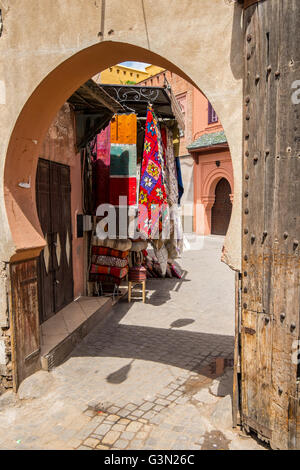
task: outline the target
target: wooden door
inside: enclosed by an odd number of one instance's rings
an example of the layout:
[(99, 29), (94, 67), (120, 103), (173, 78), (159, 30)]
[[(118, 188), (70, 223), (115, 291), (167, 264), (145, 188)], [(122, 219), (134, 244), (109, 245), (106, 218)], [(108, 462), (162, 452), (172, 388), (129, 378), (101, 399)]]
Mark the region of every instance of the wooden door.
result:
[(39, 159), (37, 170), (36, 183), (36, 197), (38, 214), (41, 226), (47, 245), (41, 253), (39, 258), (38, 267), (39, 307), (40, 323), (42, 323), (52, 316), (55, 311), (54, 302), (54, 275), (52, 250), (53, 246), (52, 223), (51, 219), (50, 176), (50, 161)]
[(73, 300), (73, 279), (72, 256), (72, 232), (71, 228), (70, 169), (68, 166), (46, 160), (40, 159), (38, 164), (36, 189), (37, 193), (37, 203), (38, 213), (41, 225), (47, 244), (46, 248), (42, 252), (39, 259), (39, 288), (40, 322), (42, 323), (52, 316), (67, 304)]
[(244, 18), (244, 45), (245, 49), (243, 195), (241, 318), (241, 365), (242, 395), (241, 420), (244, 428), (256, 431), (259, 437), (269, 442), (273, 448), (287, 449), (300, 448), (299, 368), (298, 361), (300, 280), (299, 276), (300, 190), (300, 100), (295, 96), (296, 80), (300, 80), (300, 2), (296, 0), (265, 0), (246, 8)]
[(54, 278), (54, 311), (56, 312), (73, 300), (73, 280), (72, 257), (72, 241), (71, 218), (71, 204), (70, 193), (71, 189), (70, 182), (70, 168), (67, 166), (51, 162), (50, 167), (50, 183), (51, 189), (50, 193), (51, 207), (52, 241), (52, 255)]
[(218, 235), (226, 235), (228, 228), (231, 216), (232, 208), (232, 204), (230, 198), (231, 190), (229, 182), (223, 177), (217, 184), (215, 191), (215, 200), (214, 204), (212, 208), (211, 221), (211, 233)]
[(40, 338), (39, 325), (38, 302), (37, 259), (33, 259), (11, 264), (11, 310), (11, 317), (13, 329), (12, 340), (12, 356), (14, 376), (14, 389), (16, 391), (20, 383), (27, 377), (40, 369)]

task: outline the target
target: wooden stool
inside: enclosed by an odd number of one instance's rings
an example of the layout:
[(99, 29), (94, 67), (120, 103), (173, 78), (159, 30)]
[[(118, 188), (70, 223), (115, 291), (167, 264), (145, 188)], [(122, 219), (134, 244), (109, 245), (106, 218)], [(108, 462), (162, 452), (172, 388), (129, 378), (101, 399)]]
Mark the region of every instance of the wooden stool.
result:
[(138, 284), (140, 284), (142, 285), (143, 299), (143, 303), (145, 303), (146, 299), (146, 280), (142, 280), (144, 281), (128, 281), (128, 302), (131, 302), (131, 293), (132, 287), (133, 287)]

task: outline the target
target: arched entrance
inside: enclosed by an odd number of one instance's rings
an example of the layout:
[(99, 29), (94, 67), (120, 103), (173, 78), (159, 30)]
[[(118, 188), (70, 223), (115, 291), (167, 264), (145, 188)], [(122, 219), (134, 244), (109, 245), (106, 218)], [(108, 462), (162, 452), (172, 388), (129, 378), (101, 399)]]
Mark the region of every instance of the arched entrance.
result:
[[(106, 17), (96, 18), (95, 10), (100, 2), (87, 6), (69, 9), (61, 13), (61, 23), (57, 24), (60, 34), (53, 35), (48, 26), (51, 17), (58, 17), (54, 2), (48, 5), (47, 25), (40, 24), (41, 12), (38, 7), (27, 16), (25, 6), (23, 29), (18, 32), (19, 43), (26, 53), (15, 56), (14, 42), (9, 42), (14, 35), (14, 25), (6, 23), (9, 34), (7, 49), (14, 54), (14, 69), (18, 70), (18, 63), (25, 71), (35, 71), (23, 75), (22, 86), (18, 86), (20, 78), (9, 71), (6, 86), (7, 106), (4, 110), (3, 119), (9, 118), (5, 133), (1, 131), (1, 144), (5, 158), (3, 165), (4, 201), (0, 203), (0, 214), (3, 221), (3, 243), (0, 247), (2, 260), (16, 267), (11, 280), (17, 285), (25, 264), (28, 283), (24, 284), (37, 296), (34, 284), (36, 277), (36, 259), (46, 243), (41, 228), (36, 206), (36, 172), (38, 159), (46, 133), (56, 113), (72, 93), (89, 78), (112, 65), (129, 59), (156, 64), (176, 73), (203, 91), (214, 106), (223, 124), (232, 153), (237, 180), (235, 213), (236, 221), (223, 254), (224, 260), (237, 270), (240, 264), (240, 167), (242, 116), (242, 69), (241, 40), (242, 34), (240, 22), (242, 10), (240, 6), (220, 4), (217, 8), (207, 0), (201, 16), (201, 23), (192, 28), (186, 28), (181, 37), (181, 48), (173, 47), (174, 39), (173, 30), (178, 28), (178, 11), (168, 12), (168, 21), (175, 26), (162, 33), (157, 34), (156, 27), (161, 31), (161, 19), (168, 10), (168, 2), (161, 2), (152, 13), (148, 8), (141, 10), (141, 2), (135, 2), (129, 9), (124, 5), (116, 4), (116, 9), (110, 1)], [(198, 13), (198, 4), (190, 5), (186, 10), (180, 2), (180, 12), (185, 15), (186, 24), (194, 24), (194, 19)], [(214, 39), (220, 32), (227, 37), (220, 50), (214, 47), (215, 54), (209, 54)], [(38, 338), (32, 348), (24, 353), (33, 363), (39, 355)], [(214, 34), (206, 29), (216, 14), (217, 10), (219, 19)], [(220, 79), (212, 78), (215, 63), (219, 63)], [(20, 5), (17, 13), (12, 6), (8, 21), (15, 15), (23, 13)], [(40, 48), (36, 48), (36, 38), (39, 33), (43, 40)], [(82, 21), (83, 14), (90, 17), (89, 28)], [(31, 321), (35, 322), (34, 310), (30, 307)], [(42, 29), (34, 28), (28, 21), (38, 25)], [(3, 290), (0, 297), (6, 298), (5, 286)], [(17, 367), (17, 358), (13, 357), (14, 367)], [(234, 116), (228, 112), (235, 108)], [(211, 41), (207, 41), (208, 34), (211, 34)], [(107, 17), (112, 23), (107, 26)], [(139, 6), (140, 17), (136, 17)], [(202, 44), (203, 36), (206, 41)]]
[[(224, 179), (229, 184), (230, 208), (230, 213), (227, 214), (228, 224), (225, 231), (224, 228), (217, 228), (217, 232), (225, 232), (226, 235), (232, 216), (232, 206), (234, 199), (234, 183), (232, 166), (229, 151), (224, 160), (218, 155), (220, 166), (216, 167), (214, 159), (200, 163), (197, 160), (194, 166), (195, 205), (195, 217), (196, 221), (195, 228), (196, 233), (200, 235), (209, 235), (214, 233), (212, 218), (212, 209), (216, 200), (216, 189), (219, 182)], [(215, 212), (215, 221), (220, 219), (217, 215), (218, 211), (222, 210), (220, 207), (220, 200), (218, 199), (217, 204), (217, 208)], [(217, 233), (221, 235), (222, 233)]]
[(215, 201), (212, 208), (211, 221), (211, 233), (215, 235), (226, 235), (230, 221), (232, 209), (232, 205), (230, 197), (231, 193), (230, 183), (223, 177), (217, 184), (215, 190)]
[[(244, 26), (241, 26), (242, 2), (202, 0), (201, 4), (184, 0), (174, 2), (174, 8), (169, 8), (168, 0), (154, 1), (106, 2), (98, 0), (91, 2), (36, 2), (34, 9), (29, 0), (16, 0), (6, 9), (1, 30), (1, 45), (4, 61), (0, 83), (0, 100), (3, 124), (0, 128), (1, 167), (0, 190), (5, 193), (5, 198), (0, 198), (1, 239), (0, 324), (6, 335), (9, 328), (7, 298), (10, 262), (34, 259), (45, 244), (35, 208), (35, 176), (40, 145), (54, 115), (70, 94), (89, 77), (112, 64), (128, 59), (154, 62), (166, 67), (184, 71), (207, 95), (224, 126), (231, 150), (235, 178), (233, 215), (224, 249), (224, 259), (234, 268), (243, 272), (237, 304), (242, 306), (242, 324), (240, 329), (243, 355), (243, 422), (279, 447), (299, 447), (299, 408), (297, 364), (291, 360), (292, 343), (299, 338), (298, 238), (294, 212), (298, 202), (296, 159), (290, 157), (298, 152), (296, 135), (298, 114), (291, 99), (299, 60), (290, 60), (297, 55), (297, 34), (298, 2), (280, 2), (245, 0)], [(274, 40), (271, 50), (278, 53), (266, 55), (270, 37), (277, 38), (276, 31), (284, 29), (284, 21), (295, 41), (289, 41), (290, 35), (282, 35), (281, 51)], [(241, 270), (241, 208), (242, 164), (245, 170), (243, 214), (243, 266)], [(281, 130), (276, 137), (276, 106), (288, 110), (287, 118), (280, 121)], [(6, 370), (6, 342), (0, 337), (1, 365)], [(35, 279), (34, 262), (28, 265), (28, 279)], [(241, 82), (244, 76), (245, 82), (244, 121)], [(168, 29), (160, 27), (167, 13)], [(178, 17), (181, 17), (180, 40), (178, 40)], [(262, 121), (261, 116), (267, 112), (271, 119)], [(242, 142), (245, 138), (245, 153), (242, 159)], [(27, 287), (23, 284), (17, 286), (20, 293)], [(258, 90), (261, 98), (257, 106), (256, 99)], [(275, 92), (270, 94), (270, 82)], [(216, 37), (222, 37), (222, 41), (216, 42)], [(291, 94), (281, 92), (290, 89)], [(243, 71), (243, 51), (245, 58)]]
[[(10, 119), (6, 135), (1, 138), (5, 160), (3, 166), (5, 173), (4, 179), (5, 203), (1, 209), (4, 221), (5, 245), (2, 252), (5, 261), (27, 258), (30, 251), (34, 257), (45, 244), (41, 232), (34, 202), (37, 156), (45, 134), (58, 110), (70, 95), (89, 78), (110, 66), (128, 59), (157, 64), (184, 77), (203, 91), (213, 105), (223, 124), (235, 163), (236, 178), (240, 179), (241, 168), (240, 164), (242, 116), (242, 58), (240, 45), (242, 36), (241, 23), (242, 7), (236, 4), (228, 5), (221, 3), (217, 6), (206, 0), (198, 24), (194, 26), (194, 18), (199, 16), (197, 2), (186, 9), (182, 4), (178, 5), (188, 24), (193, 23), (193, 28), (187, 28), (181, 35), (181, 49), (173, 47), (174, 37), (173, 31), (177, 29), (178, 11), (168, 12), (168, 21), (175, 26), (161, 35), (161, 18), (165, 17), (168, 6), (167, 2), (162, 2), (153, 9), (147, 5), (142, 9), (142, 2), (136, 0), (129, 9), (124, 5), (97, 1), (92, 4), (64, 10), (55, 40), (47, 27), (39, 22), (43, 12), (38, 8), (27, 15), (22, 30), (18, 32), (23, 49), (29, 49), (24, 62), (21, 53), (18, 57), (25, 70), (35, 70), (35, 74), (26, 74), (26, 84), (23, 75), (22, 87), (18, 87), (19, 76), (9, 78), (6, 84), (7, 116), (3, 115), (3, 120)], [(237, 224), (231, 224), (234, 241), (226, 241), (226, 261), (238, 270), (240, 263), (240, 208), (240, 190), (236, 185), (237, 196), (234, 211)], [(29, 22), (36, 22), (41, 29), (43, 44), (36, 50), (35, 38), (38, 32)], [(211, 45), (221, 32), (226, 39), (221, 48), (215, 48), (212, 55)], [(48, 18), (57, 14), (55, 4), (48, 3)], [(217, 13), (218, 19), (214, 34), (208, 26)], [(217, 62), (221, 79), (211, 78)], [(81, 20), (84, 13), (89, 19), (88, 31)], [(8, 24), (9, 35), (13, 38), (14, 24)], [(14, 49), (14, 44), (7, 43), (7, 50)], [(14, 11), (10, 11), (9, 20), (14, 15)], [(20, 94), (14, 94), (17, 86)], [(36, 32), (28, 36), (28, 31)], [(18, 66), (14, 57), (15, 69)], [(234, 116), (230, 111), (235, 108)], [(189, 44), (193, 44), (192, 52)], [(211, 41), (207, 40), (209, 33)], [(15, 97), (9, 101), (9, 96)], [(30, 53), (34, 49), (36, 54)]]

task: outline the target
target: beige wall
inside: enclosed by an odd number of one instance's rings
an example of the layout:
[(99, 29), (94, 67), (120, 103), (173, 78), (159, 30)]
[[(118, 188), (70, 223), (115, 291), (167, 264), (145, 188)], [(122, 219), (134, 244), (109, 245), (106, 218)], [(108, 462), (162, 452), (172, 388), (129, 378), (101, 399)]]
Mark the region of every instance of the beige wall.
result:
[[(169, 0), (144, 0), (144, 10), (141, 0), (111, 0), (105, 3), (106, 7), (102, 17), (101, 1), (65, 0), (15, 0), (8, 6), (8, 2), (1, 0), (4, 28), (0, 43), (0, 109), (1, 113), (0, 130), (0, 191), (3, 195), (5, 182), (5, 203), (3, 196), (0, 200), (1, 240), (0, 259), (7, 262), (16, 252), (20, 256), (36, 247), (42, 247), (44, 242), (40, 229), (36, 212), (34, 183), (37, 160), (46, 131), (58, 110), (72, 92), (88, 78), (114, 64), (129, 60), (142, 61), (159, 65), (189, 79), (205, 93), (213, 105), (222, 123), (228, 139), (234, 167), (235, 191), (233, 214), (226, 242), (225, 258), (230, 265), (236, 268), (240, 267), (241, 193), (242, 108), (242, 54), (241, 7), (234, 3), (228, 4), (222, 0), (173, 0), (171, 9)], [(168, 18), (167, 27), (162, 29), (162, 18)], [(19, 187), (19, 183), (29, 182), (30, 188)], [(216, 41), (221, 36), (223, 41)]]
[(110, 67), (94, 77), (94, 79), (97, 83), (110, 84), (126, 84), (127, 81), (137, 82), (148, 76), (148, 74), (142, 71), (120, 65), (115, 65)]

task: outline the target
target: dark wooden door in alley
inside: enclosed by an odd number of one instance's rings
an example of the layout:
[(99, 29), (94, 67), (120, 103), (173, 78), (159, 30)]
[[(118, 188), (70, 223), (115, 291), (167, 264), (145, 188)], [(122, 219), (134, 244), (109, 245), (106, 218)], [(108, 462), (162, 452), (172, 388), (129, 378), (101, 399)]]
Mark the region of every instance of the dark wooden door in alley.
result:
[(211, 233), (218, 235), (226, 235), (231, 217), (232, 205), (230, 198), (231, 190), (229, 182), (223, 177), (217, 184), (215, 191), (215, 200), (214, 204), (212, 208), (212, 228)]
[(42, 252), (39, 258), (38, 280), (39, 298), (40, 324), (48, 319), (67, 304), (73, 300), (72, 244), (70, 182), (70, 168), (65, 165), (42, 159), (39, 159), (36, 182), (36, 195), (38, 215), (47, 245)]
[(266, 0), (253, 4), (244, 11), (244, 55), (245, 59), (244, 86), (244, 132), (243, 189), (242, 268), (240, 336), (241, 342), (241, 420), (244, 428), (256, 431), (259, 437), (270, 443), (273, 448), (288, 449), (300, 449), (299, 340), (299, 302), (300, 284), (299, 271), (300, 193), (300, 114), (299, 109), (300, 47), (300, 1)]

